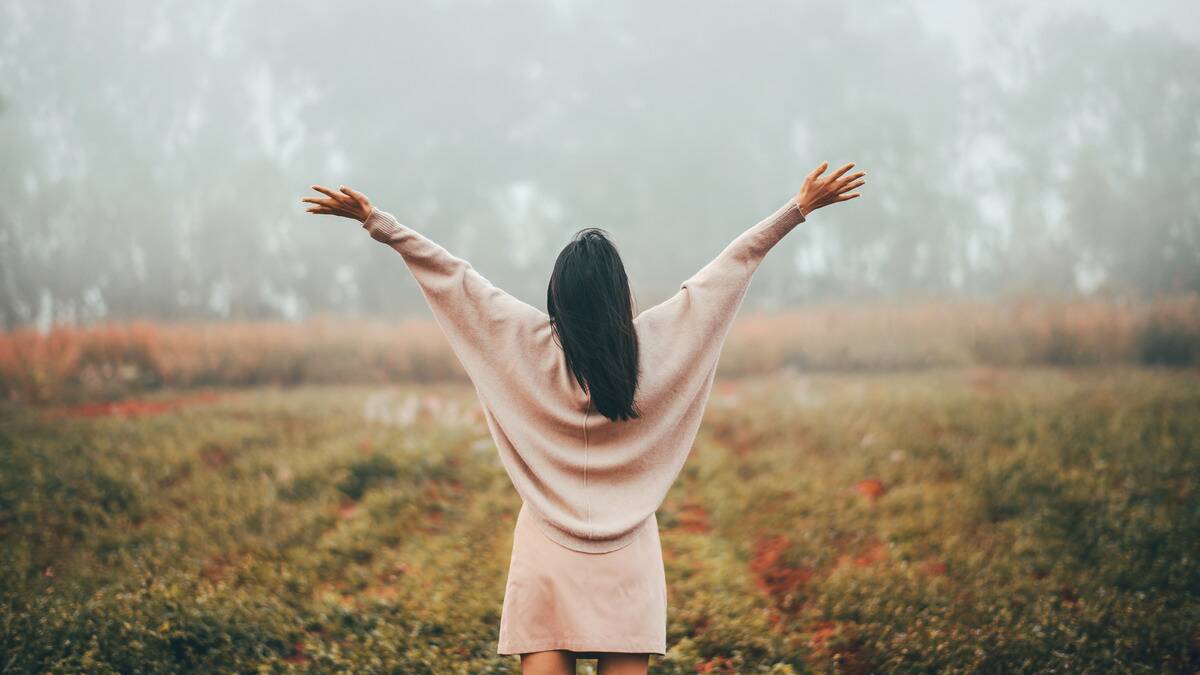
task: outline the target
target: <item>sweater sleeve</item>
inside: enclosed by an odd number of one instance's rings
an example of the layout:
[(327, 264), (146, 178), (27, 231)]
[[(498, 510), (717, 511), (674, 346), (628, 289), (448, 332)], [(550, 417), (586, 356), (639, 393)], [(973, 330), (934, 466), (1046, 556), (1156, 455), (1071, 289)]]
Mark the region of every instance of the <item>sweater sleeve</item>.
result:
[(651, 320), (658, 320), (658, 314), (669, 315), (679, 321), (694, 321), (702, 324), (691, 328), (715, 330), (718, 337), (723, 337), (743, 299), (754, 273), (768, 252), (796, 226), (805, 220), (795, 195), (773, 213), (739, 235), (712, 260), (680, 285), (679, 291), (669, 299), (641, 313)]
[(362, 225), (372, 238), (391, 247), (401, 255), (455, 353), (471, 378), (475, 380), (496, 363), (495, 354), (519, 352), (531, 331), (549, 319), (544, 312), (520, 300), (494, 285), (473, 268), (469, 262), (453, 255), (440, 245), (400, 222), (390, 213), (374, 208)]

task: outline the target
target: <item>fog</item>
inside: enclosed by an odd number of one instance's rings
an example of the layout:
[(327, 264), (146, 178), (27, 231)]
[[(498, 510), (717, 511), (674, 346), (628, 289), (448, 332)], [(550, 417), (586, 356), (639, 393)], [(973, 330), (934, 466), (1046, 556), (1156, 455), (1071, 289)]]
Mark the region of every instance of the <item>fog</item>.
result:
[(300, 200), (314, 183), (349, 186), (474, 265), (486, 278), (540, 308), (556, 252), (579, 227), (602, 226), (617, 240), (642, 308), (668, 295), (735, 236), (785, 203), (816, 164), (854, 162), (869, 173), (862, 198), (816, 212), (774, 249), (756, 275), (746, 303), (761, 308), (911, 297), (1071, 296), (1146, 297), (1200, 289), (1200, 5), (1189, 1), (1056, 3), (1052, 11), (1035, 2), (752, 3), (506, 2), (56, 2), (9, 0), (0, 7), (0, 314), (3, 327), (138, 318), (162, 320), (401, 316), (428, 312), (401, 259), (349, 220), (306, 214)]

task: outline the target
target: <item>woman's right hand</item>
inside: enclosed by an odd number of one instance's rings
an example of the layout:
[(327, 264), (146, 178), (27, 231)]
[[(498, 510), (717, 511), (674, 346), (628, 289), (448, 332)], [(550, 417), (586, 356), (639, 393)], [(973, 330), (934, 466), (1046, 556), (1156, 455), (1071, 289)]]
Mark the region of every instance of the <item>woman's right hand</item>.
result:
[(820, 176), (828, 167), (828, 162), (824, 162), (807, 176), (796, 198), (802, 213), (806, 218), (809, 213), (824, 206), (858, 197), (859, 193), (850, 191), (866, 183), (861, 179), (865, 174), (864, 170), (844, 177), (854, 164), (848, 163), (829, 176), (825, 177)]

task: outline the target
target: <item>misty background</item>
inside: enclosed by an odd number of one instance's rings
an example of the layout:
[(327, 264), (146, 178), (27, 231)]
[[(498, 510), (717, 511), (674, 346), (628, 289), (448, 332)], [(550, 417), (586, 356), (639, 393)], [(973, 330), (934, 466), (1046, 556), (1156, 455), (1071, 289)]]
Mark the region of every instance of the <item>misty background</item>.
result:
[(622, 3), (573, 1), (352, 3), (63, 1), (9, 0), (0, 6), (0, 315), (3, 328), (116, 319), (301, 319), (311, 316), (391, 317), (428, 312), (400, 257), (347, 219), (306, 214), (300, 200), (314, 183), (353, 186), (523, 300), (544, 309), (546, 280), (558, 250), (579, 227), (602, 226), (616, 237), (642, 309), (666, 297), (738, 234), (783, 204), (817, 163), (854, 161), (868, 173), (862, 199), (816, 212), (777, 247), (757, 273), (746, 303), (761, 308), (908, 297), (991, 297), (1022, 294), (1140, 298), (1200, 290), (1200, 7), (1185, 0), (1148, 3), (912, 2), (841, 4), (802, 2)]

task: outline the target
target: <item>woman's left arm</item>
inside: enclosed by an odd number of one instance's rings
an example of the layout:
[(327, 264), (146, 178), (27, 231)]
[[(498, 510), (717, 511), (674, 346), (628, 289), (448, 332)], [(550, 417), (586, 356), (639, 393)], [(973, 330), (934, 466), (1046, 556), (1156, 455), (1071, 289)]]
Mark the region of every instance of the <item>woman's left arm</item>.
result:
[(328, 198), (306, 198), (301, 201), (312, 203), (309, 213), (336, 215), (360, 221), (372, 238), (391, 247), (401, 255), (459, 359), (472, 377), (509, 347), (525, 344), (530, 330), (549, 320), (546, 314), (497, 287), (475, 270), (469, 262), (452, 254), (440, 245), (400, 222), (391, 214), (374, 207), (363, 193), (343, 186), (338, 192), (314, 184), (313, 188)]

